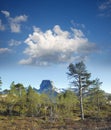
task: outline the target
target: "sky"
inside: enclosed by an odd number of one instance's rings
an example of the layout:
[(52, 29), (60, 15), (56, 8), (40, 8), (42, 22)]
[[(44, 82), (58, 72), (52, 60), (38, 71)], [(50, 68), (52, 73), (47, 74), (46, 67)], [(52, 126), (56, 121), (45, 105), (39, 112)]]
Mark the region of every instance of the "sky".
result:
[(2, 86), (2, 90), (11, 88), (9, 87), (13, 80), (16, 83), (22, 83), (26, 88), (30, 85), (38, 89), (42, 80), (52, 80), (57, 88), (67, 88), (70, 86), (70, 82), (66, 73), (68, 72), (68, 65), (71, 63), (76, 63), (82, 60), (85, 64), (87, 68), (88, 72), (92, 73), (92, 79), (99, 78), (102, 83), (101, 89), (111, 94), (111, 0), (19, 0), (0, 0), (1, 4), (0, 5), (0, 76), (3, 83)]

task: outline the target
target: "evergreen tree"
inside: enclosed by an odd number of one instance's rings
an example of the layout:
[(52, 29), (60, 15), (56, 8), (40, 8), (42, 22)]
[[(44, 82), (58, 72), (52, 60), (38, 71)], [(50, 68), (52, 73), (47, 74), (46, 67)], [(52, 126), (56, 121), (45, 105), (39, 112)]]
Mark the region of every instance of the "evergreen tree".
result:
[(28, 116), (32, 116), (37, 115), (38, 111), (39, 95), (33, 90), (33, 89), (30, 85), (27, 90), (27, 96), (26, 100), (27, 108), (27, 114)]
[(104, 112), (104, 108), (106, 112), (106, 101), (107, 103), (105, 93), (104, 91), (100, 89), (101, 84), (102, 86), (102, 81), (101, 83), (99, 79), (96, 79), (92, 87), (91, 89), (90, 87), (89, 94), (89, 101), (88, 105), (92, 107), (93, 111), (93, 113), (92, 113), (95, 117), (100, 118), (102, 116), (102, 112)]
[(75, 64), (75, 65), (71, 63), (68, 68), (69, 70), (69, 72), (67, 73), (69, 77), (73, 79), (72, 84), (76, 87), (78, 88), (79, 95), (80, 107), (81, 115), (81, 119), (84, 120), (84, 115), (83, 100), (83, 91), (90, 86), (93, 82), (90, 80), (89, 80), (91, 76), (91, 75), (92, 74), (87, 72), (85, 64), (81, 61), (81, 62)]
[(47, 116), (52, 116), (52, 107), (53, 103), (51, 101), (49, 96), (48, 95), (43, 93), (43, 94), (40, 95), (40, 99), (39, 106), (41, 106), (40, 109), (41, 116), (44, 116), (46, 120)]
[(1, 77), (0, 78), (0, 91), (1, 89), (2, 82)]
[(26, 93), (25, 86), (24, 88), (23, 84), (19, 83), (15, 84), (14, 81), (13, 81), (10, 86), (10, 93), (20, 97)]
[(77, 106), (78, 101), (77, 97), (75, 93), (69, 90), (66, 91), (66, 92), (59, 94), (57, 98), (58, 110), (59, 115), (63, 116), (61, 117), (65, 117), (72, 118), (70, 117), (74, 115), (73, 111), (76, 109), (76, 104)]

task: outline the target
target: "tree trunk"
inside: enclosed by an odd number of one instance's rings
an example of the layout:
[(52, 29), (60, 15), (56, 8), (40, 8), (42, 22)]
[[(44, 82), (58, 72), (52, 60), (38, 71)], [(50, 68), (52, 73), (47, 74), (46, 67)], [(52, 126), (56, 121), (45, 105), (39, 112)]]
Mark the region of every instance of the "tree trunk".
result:
[(99, 120), (100, 116), (100, 108), (99, 101), (99, 97), (97, 95), (97, 109), (98, 107), (97, 112), (97, 117)]
[(80, 106), (81, 116), (81, 120), (84, 120), (84, 114), (83, 103), (82, 90), (82, 88), (80, 88)]

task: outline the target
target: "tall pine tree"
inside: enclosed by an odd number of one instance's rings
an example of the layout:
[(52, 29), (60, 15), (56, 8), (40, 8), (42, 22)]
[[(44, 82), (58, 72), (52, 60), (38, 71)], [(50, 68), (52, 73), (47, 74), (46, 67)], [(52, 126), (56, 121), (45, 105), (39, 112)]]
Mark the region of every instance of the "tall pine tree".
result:
[(80, 105), (81, 119), (84, 120), (84, 115), (83, 100), (83, 90), (84, 90), (90, 86), (93, 82), (90, 80), (91, 74), (92, 73), (88, 73), (86, 69), (86, 67), (83, 61), (80, 62), (75, 64), (73, 64), (71, 63), (68, 67), (69, 72), (67, 73), (69, 77), (73, 79), (72, 84), (76, 87), (78, 88), (78, 92)]

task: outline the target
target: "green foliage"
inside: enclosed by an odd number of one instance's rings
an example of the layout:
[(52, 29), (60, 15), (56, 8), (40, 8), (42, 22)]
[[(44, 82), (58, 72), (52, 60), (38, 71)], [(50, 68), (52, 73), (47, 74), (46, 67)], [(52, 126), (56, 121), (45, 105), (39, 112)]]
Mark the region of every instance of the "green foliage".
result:
[(1, 77), (0, 78), (0, 91), (1, 89), (2, 82)]
[[(94, 80), (93, 82), (89, 80), (90, 76), (86, 74), (86, 69), (84, 70), (80, 70), (86, 68), (83, 64), (80, 69), (80, 66), (76, 66), (78, 67), (77, 71), (74, 70), (73, 72), (78, 72), (78, 74), (82, 73), (79, 75), (75, 74), (71, 77), (76, 77), (72, 79), (75, 81), (79, 80), (81, 86), (76, 86), (80, 89), (78, 94), (71, 91), (70, 89), (63, 93), (58, 94), (56, 98), (53, 98), (48, 95), (44, 94), (38, 94), (30, 85), (27, 89), (21, 83), (15, 84), (13, 81), (10, 86), (10, 90), (6, 90), (6, 94), (2, 95), (0, 95), (0, 114), (6, 115), (10, 115), (12, 118), (14, 115), (25, 116), (36, 116), (40, 117), (46, 121), (51, 121), (58, 120), (62, 122), (67, 119), (72, 119), (70, 120), (76, 119), (80, 119), (80, 108), (81, 110), (80, 103), (80, 96), (83, 96), (82, 100), (83, 102), (85, 116), (89, 117), (90, 118), (97, 118), (95, 119), (107, 118), (111, 116), (111, 108), (110, 110), (111, 104), (111, 95), (106, 95), (106, 94), (100, 87), (102, 83), (99, 79)], [(84, 91), (88, 86), (90, 83), (91, 87), (85, 91)], [(80, 90), (84, 90), (80, 93), (81, 92)], [(87, 81), (86, 83), (84, 82)]]
[(10, 94), (15, 94), (15, 95), (20, 97), (24, 95), (26, 93), (25, 86), (24, 88), (23, 84), (19, 83), (17, 84), (13, 83), (15, 82), (13, 81), (10, 86)]
[(3, 101), (3, 104), (5, 104), (5, 109), (7, 114), (12, 115), (13, 115), (13, 110), (14, 106), (16, 103), (18, 99), (15, 95), (8, 94), (7, 96), (6, 94), (6, 98), (5, 96), (2, 101)]
[(32, 116), (37, 114), (37, 108), (40, 98), (39, 100), (39, 95), (33, 90), (31, 86), (29, 86), (27, 90), (26, 104), (27, 106), (27, 114), (28, 116)]
[(111, 94), (109, 94), (107, 98), (110, 103), (111, 100)]
[(75, 65), (71, 63), (68, 68), (69, 72), (67, 73), (69, 77), (69, 78), (73, 79), (72, 83), (76, 88), (77, 86), (80, 91), (80, 89), (84, 89), (88, 87), (90, 87), (88, 86), (92, 84), (92, 82), (93, 81), (89, 80), (91, 76), (91, 75), (92, 74), (87, 72), (85, 64), (81, 61), (81, 62), (75, 64)]
[(107, 105), (106, 106), (107, 101), (106, 96), (104, 91), (100, 89), (100, 85), (103, 83), (98, 80), (100, 79), (96, 79), (94, 84), (92, 88), (89, 89), (89, 94), (87, 98), (87, 102), (86, 102), (89, 109), (89, 113), (93, 114), (91, 115), (90, 116), (98, 118), (103, 118), (101, 117), (105, 116), (106, 107)]
[(69, 90), (65, 91), (67, 92), (58, 95), (57, 100), (58, 107), (59, 111), (58, 109), (59, 115), (60, 115), (64, 117), (70, 117), (74, 115), (74, 112), (72, 111), (76, 110), (77, 105), (78, 101), (77, 97), (74, 92), (73, 92)]
[(81, 114), (81, 119), (84, 120), (84, 115), (83, 100), (83, 91), (85, 91), (85, 89), (89, 87), (93, 82), (94, 81), (89, 80), (91, 76), (91, 75), (92, 74), (87, 72), (85, 64), (81, 61), (81, 62), (74, 64), (71, 63), (68, 68), (69, 72), (67, 73), (70, 78), (73, 78), (72, 84), (76, 87), (77, 87), (79, 91), (78, 95), (79, 95), (80, 108)]

